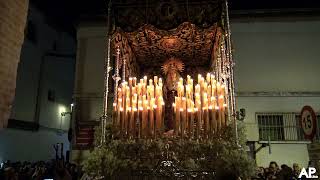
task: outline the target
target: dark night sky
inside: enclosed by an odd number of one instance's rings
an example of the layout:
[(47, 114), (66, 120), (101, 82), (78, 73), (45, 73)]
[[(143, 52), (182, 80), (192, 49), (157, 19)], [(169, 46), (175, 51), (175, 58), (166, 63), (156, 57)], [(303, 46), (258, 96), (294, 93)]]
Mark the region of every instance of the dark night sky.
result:
[[(78, 20), (81, 15), (85, 15), (106, 14), (106, 4), (108, 0), (87, 0), (83, 1), (79, 0), (30, 0), (33, 4), (37, 6), (41, 11), (45, 13), (49, 21), (62, 30), (70, 32), (73, 34), (75, 32), (74, 25)], [(229, 5), (231, 10), (231, 14), (236, 11), (261, 10), (276, 9), (281, 10), (293, 9), (301, 11), (302, 10), (309, 10), (316, 11), (318, 15), (320, 11), (320, 0), (261, 0), (229, 0)], [(118, 1), (120, 0), (113, 0)]]

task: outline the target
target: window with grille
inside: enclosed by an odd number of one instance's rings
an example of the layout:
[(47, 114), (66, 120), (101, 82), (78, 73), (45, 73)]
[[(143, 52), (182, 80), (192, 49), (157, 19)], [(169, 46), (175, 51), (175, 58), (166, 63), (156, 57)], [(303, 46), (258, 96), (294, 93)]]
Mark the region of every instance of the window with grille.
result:
[[(256, 113), (256, 119), (258, 123), (259, 131), (259, 140), (264, 141), (303, 141), (305, 140), (304, 136), (303, 131), (300, 124), (300, 117), (299, 113), (295, 113), (293, 112), (291, 113)], [(317, 115), (317, 129), (318, 127), (316, 138), (318, 140), (320, 140), (320, 132), (319, 134), (320, 128), (319, 129), (320, 121), (320, 115)]]

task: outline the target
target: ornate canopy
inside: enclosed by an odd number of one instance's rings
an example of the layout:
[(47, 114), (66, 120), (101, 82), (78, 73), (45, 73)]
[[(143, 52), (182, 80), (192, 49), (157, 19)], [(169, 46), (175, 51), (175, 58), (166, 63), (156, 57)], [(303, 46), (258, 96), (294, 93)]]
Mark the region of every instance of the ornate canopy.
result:
[[(113, 48), (121, 48), (121, 58), (126, 59), (128, 75), (136, 75), (142, 72), (145, 74), (153, 74), (158, 73), (163, 62), (172, 57), (181, 59), (186, 66), (188, 71), (193, 72), (199, 68), (203, 71), (208, 71), (213, 61), (216, 57), (220, 39), (223, 29), (223, 18), (224, 0), (146, 0), (136, 0), (132, 1), (122, 0), (112, 2), (112, 14), (114, 26), (111, 31), (113, 32)], [(186, 71), (184, 73), (191, 73)]]
[(221, 20), (221, 15), (223, 11), (224, 0), (119, 0), (113, 2), (113, 13), (115, 24), (122, 29), (127, 32), (137, 31), (136, 30), (141, 27), (145, 24), (150, 24), (154, 25), (157, 29), (169, 30), (177, 27), (184, 22), (190, 22), (201, 28), (208, 28), (213, 24)]
[[(227, 11), (222, 16), (222, 0), (210, 1), (217, 6), (213, 6), (206, 1), (199, 1), (202, 7), (199, 12), (201, 21), (196, 21), (198, 17), (194, 14), (192, 20), (189, 15), (189, 0), (186, 6), (175, 6), (176, 1), (170, 1), (161, 0), (158, 11), (150, 11), (147, 0), (144, 14), (140, 5), (135, 9), (131, 7), (121, 14), (119, 13), (120, 9), (118, 4), (114, 13), (116, 20), (114, 24), (118, 27), (112, 29), (112, 37), (108, 36), (105, 81), (105, 98), (103, 123), (102, 127), (103, 131), (106, 118), (108, 94), (108, 81), (110, 68), (110, 50), (116, 51), (114, 65), (115, 69), (113, 77), (115, 81), (114, 91), (113, 116), (118, 118), (113, 119), (114, 126), (119, 128), (120, 136), (130, 136), (146, 137), (150, 135), (155, 138), (162, 135), (165, 130), (171, 131), (174, 123), (174, 132), (183, 139), (186, 126), (190, 132), (189, 136), (193, 138), (194, 121), (191, 114), (196, 114), (198, 138), (201, 129), (205, 131), (203, 138), (208, 138), (208, 130), (217, 133), (218, 129), (209, 128), (209, 120), (212, 124), (218, 119), (218, 126), (231, 124), (231, 120), (234, 120), (235, 109), (234, 90), (233, 65), (231, 49), (230, 30)], [(208, 9), (216, 7), (221, 11), (211, 16)], [(226, 1), (225, 1), (225, 9), (229, 9)], [(110, 7), (107, 15), (110, 19)], [(149, 12), (154, 13), (154, 16), (149, 16)], [(137, 13), (142, 13), (142, 20)], [(173, 109), (177, 116), (172, 116)], [(129, 121), (127, 113), (131, 113)], [(150, 0), (154, 4), (158, 1)], [(165, 72), (161, 74), (161, 67)], [(186, 117), (190, 117), (187, 124)], [(150, 76), (155, 78), (147, 80)], [(166, 83), (162, 82), (163, 76)], [(127, 17), (121, 20), (121, 16)], [(198, 9), (194, 6), (193, 10)], [(202, 75), (206, 74), (205, 79)], [(157, 17), (157, 13), (161, 14)], [(183, 70), (185, 74), (181, 74)]]
[(207, 28), (200, 28), (189, 22), (184, 22), (176, 28), (168, 31), (158, 29), (152, 25), (144, 25), (137, 30), (132, 32), (125, 32), (118, 28), (114, 35), (114, 46), (124, 50), (122, 56), (127, 59), (129, 65), (132, 65), (137, 72), (140, 69), (144, 69), (144, 72), (157, 67), (161, 67), (162, 63), (169, 58), (173, 57), (181, 59), (186, 66), (191, 67), (210, 67), (211, 59), (215, 59), (217, 49), (220, 39), (222, 33), (222, 29), (216, 23)]

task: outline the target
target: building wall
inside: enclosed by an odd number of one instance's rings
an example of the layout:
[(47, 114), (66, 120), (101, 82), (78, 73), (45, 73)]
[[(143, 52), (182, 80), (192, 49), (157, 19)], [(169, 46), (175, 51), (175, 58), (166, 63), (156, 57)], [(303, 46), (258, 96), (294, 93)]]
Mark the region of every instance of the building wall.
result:
[[(320, 39), (319, 33), (320, 29), (320, 21), (305, 19), (298, 21), (278, 19), (267, 21), (239, 19), (233, 19), (231, 22), (232, 38), (234, 45), (234, 55), (236, 62), (236, 67), (235, 71), (238, 108), (245, 108), (247, 113), (245, 121), (247, 132), (247, 138), (251, 141), (256, 141), (256, 148), (259, 147), (259, 135), (257, 121), (255, 117), (257, 112), (295, 112), (299, 113), (304, 105), (311, 105), (317, 113), (320, 111), (320, 86), (319, 73), (320, 62), (317, 55), (319, 50), (317, 43)], [(76, 84), (75, 93), (79, 99), (86, 100), (82, 107), (77, 114), (77, 120), (98, 120), (102, 113), (103, 71), (103, 62), (105, 50), (105, 27), (97, 25), (83, 26), (78, 27), (78, 48), (76, 72)], [(295, 161), (303, 166), (307, 166), (308, 162), (307, 141), (287, 141), (285, 142), (272, 142), (270, 155), (268, 148), (262, 149), (257, 155), (257, 164), (260, 166), (267, 166), (270, 161), (276, 161), (280, 164), (288, 164), (290, 167)], [(93, 76), (96, 81), (91, 81)]]
[(237, 64), (236, 69), (236, 75), (237, 91), (295, 91), (320, 91), (319, 68), (320, 62), (317, 55), (319, 50), (318, 43), (320, 39), (319, 33), (320, 29), (320, 21), (313, 21), (309, 20), (301, 21), (295, 21), (250, 22), (238, 22), (232, 23), (232, 38), (234, 43), (235, 53), (234, 53)]
[[(24, 41), (21, 53), (21, 58), (18, 69), (16, 93), (11, 113), (10, 119), (40, 124), (39, 130), (34, 132), (17, 129), (3, 129), (0, 133), (0, 160), (48, 160), (55, 157), (52, 144), (64, 142), (65, 150), (69, 149), (69, 143), (67, 139), (67, 131), (70, 126), (71, 115), (61, 116), (61, 112), (66, 112), (70, 111), (70, 105), (72, 102), (72, 98), (74, 83), (76, 41), (69, 34), (55, 30), (48, 22), (43, 14), (30, 3), (28, 18), (28, 26), (32, 23), (34, 36), (33, 40), (27, 35)], [(54, 101), (48, 100), (48, 90), (54, 92)], [(39, 113), (36, 112), (38, 102)], [(36, 100), (39, 94), (39, 101)], [(26, 34), (30, 33), (27, 29)]]
[(64, 154), (68, 150), (68, 146), (69, 142), (66, 133), (60, 133), (54, 130), (49, 129), (45, 128), (40, 128), (38, 132), (23, 131), (15, 129), (7, 129), (3, 131), (0, 131), (0, 162), (3, 162), (7, 160), (11, 160), (11, 162), (18, 161), (32, 161), (30, 162), (42, 160), (43, 161), (47, 161), (55, 158), (55, 151), (52, 144), (59, 143), (64, 143)]
[(104, 71), (103, 66), (104, 68), (105, 48), (105, 28), (101, 27), (79, 27), (77, 33), (78, 47), (77, 52), (76, 75), (76, 79), (75, 88), (74, 92), (76, 100), (76, 114), (75, 116), (78, 121), (98, 121), (102, 114), (103, 97)]
[(14, 92), (16, 87), (16, 79), (18, 63), (19, 63), (21, 47), (23, 42), (24, 32), (26, 21), (28, 5), (29, 0), (14, 0), (10, 1), (1, 1), (0, 4), (0, 62), (0, 100), (0, 130), (7, 126), (7, 121), (10, 115), (10, 113), (14, 96)]
[[(235, 71), (236, 79), (236, 90), (239, 94), (238, 101), (238, 108), (245, 108), (247, 113), (245, 121), (247, 129), (248, 141), (259, 141), (259, 135), (257, 121), (255, 115), (258, 112), (295, 112), (299, 113), (304, 105), (309, 105), (313, 107), (316, 112), (320, 113), (320, 99), (319, 95), (320, 89), (319, 71), (320, 63), (317, 53), (320, 50), (316, 43), (320, 41), (320, 21), (312, 21), (307, 19), (302, 21), (286, 21), (276, 20), (265, 22), (254, 21), (248, 22), (244, 22), (236, 21), (232, 22), (232, 37), (235, 48), (234, 56), (236, 61), (236, 67)], [(257, 164), (267, 166), (270, 161), (276, 161), (280, 164), (287, 164), (292, 167), (292, 163), (296, 162), (306, 167), (309, 161), (307, 149), (307, 142), (290, 142), (272, 142), (270, 155), (268, 148), (265, 148), (257, 154)], [(258, 142), (255, 147), (259, 147)]]

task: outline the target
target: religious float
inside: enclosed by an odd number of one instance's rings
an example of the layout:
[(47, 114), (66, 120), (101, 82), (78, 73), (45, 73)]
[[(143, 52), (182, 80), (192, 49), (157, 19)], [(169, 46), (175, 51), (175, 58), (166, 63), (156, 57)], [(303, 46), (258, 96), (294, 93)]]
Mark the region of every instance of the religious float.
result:
[[(96, 146), (84, 164), (84, 170), (91, 176), (97, 179), (228, 179), (250, 176), (254, 167), (252, 161), (248, 159), (243, 144), (243, 138), (236, 121), (236, 107), (234, 77), (234, 63), (232, 53), (231, 36), (228, 13), (228, 5), (226, 1), (218, 0), (216, 1), (188, 1), (184, 2), (176, 1), (137, 1), (128, 7), (116, 2), (108, 3), (108, 23), (106, 45), (104, 107), (100, 125), (96, 132), (95, 142)], [(113, 101), (108, 98), (109, 92), (113, 94)]]

